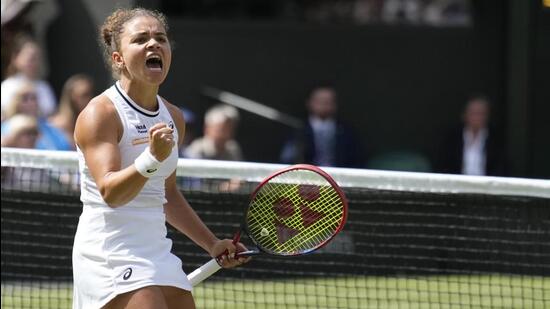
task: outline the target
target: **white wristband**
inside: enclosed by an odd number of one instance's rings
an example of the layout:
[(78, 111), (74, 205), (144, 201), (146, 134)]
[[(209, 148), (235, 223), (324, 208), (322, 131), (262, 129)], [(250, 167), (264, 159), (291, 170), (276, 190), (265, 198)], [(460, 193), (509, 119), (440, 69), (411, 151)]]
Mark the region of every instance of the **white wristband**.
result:
[(151, 153), (149, 147), (148, 147), (135, 159), (134, 163), (136, 170), (143, 176), (148, 178), (154, 175), (158, 170), (161, 164), (161, 162), (156, 159)]

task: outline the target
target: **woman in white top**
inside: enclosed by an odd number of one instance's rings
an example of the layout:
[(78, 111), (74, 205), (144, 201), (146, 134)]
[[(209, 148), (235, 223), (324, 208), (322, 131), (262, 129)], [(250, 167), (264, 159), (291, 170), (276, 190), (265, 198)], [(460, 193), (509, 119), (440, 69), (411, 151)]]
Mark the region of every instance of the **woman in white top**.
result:
[(2, 111), (5, 111), (7, 104), (12, 101), (17, 91), (23, 85), (31, 82), (35, 85), (40, 113), (40, 117), (47, 117), (53, 113), (57, 105), (54, 93), (49, 83), (40, 78), (42, 62), (42, 51), (39, 45), (34, 41), (27, 37), (22, 37), (17, 40), (14, 55), (13, 55), (8, 69), (10, 76), (1, 82), (1, 105)]
[(165, 17), (159, 13), (143, 9), (118, 9), (107, 18), (101, 30), (102, 40), (114, 73), (119, 79), (113, 86), (97, 97), (93, 98), (77, 119), (75, 134), (81, 173), (81, 197), (83, 208), (75, 238), (73, 254), (74, 293), (73, 308), (157, 308), (195, 308), (190, 285), (181, 267), (181, 261), (170, 252), (172, 243), (166, 236), (166, 220), (213, 256), (223, 255), (222, 266), (233, 267), (249, 260), (244, 258), (235, 258), (235, 252), (247, 249), (241, 244), (234, 245), (230, 239), (220, 240), (208, 229), (188, 204), (176, 186), (176, 169), (178, 149), (183, 140), (185, 124), (180, 110), (156, 94), (167, 75), (171, 61), (171, 49), (168, 38)]

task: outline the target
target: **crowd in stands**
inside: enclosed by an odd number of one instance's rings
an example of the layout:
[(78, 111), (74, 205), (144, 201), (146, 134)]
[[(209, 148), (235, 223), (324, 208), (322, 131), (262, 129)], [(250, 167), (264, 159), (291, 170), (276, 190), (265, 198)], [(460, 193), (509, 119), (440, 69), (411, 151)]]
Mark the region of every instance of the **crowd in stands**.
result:
[[(84, 74), (76, 74), (68, 78), (65, 83), (58, 102), (47, 81), (40, 78), (40, 47), (29, 37), (21, 37), (20, 48), (15, 49), (10, 66), (13, 71), (2, 83), (2, 136), (1, 143), (3, 147), (13, 147), (55, 150), (76, 150), (73, 136), (76, 117), (96, 93), (92, 78)], [(304, 128), (298, 131), (285, 142), (281, 149), (280, 162), (288, 164), (297, 163), (307, 163), (316, 165), (358, 168), (368, 167), (364, 150), (353, 129), (337, 115), (337, 93), (332, 86), (320, 86), (313, 89), (306, 101), (305, 107), (309, 113)], [(505, 175), (504, 160), (499, 149), (502, 145), (502, 139), (489, 127), (490, 100), (483, 96), (474, 96), (466, 102), (462, 124), (451, 131), (445, 140), (434, 168), (428, 167), (418, 170), (475, 175)], [(204, 119), (203, 135), (199, 137), (191, 129), (181, 153), (182, 157), (201, 159), (230, 160), (239, 161), (244, 159), (243, 152), (235, 137), (239, 119), (239, 111), (232, 106), (220, 104), (213, 107), (206, 112)], [(194, 113), (184, 110), (189, 122), (194, 122)]]
[(308, 1), (309, 5), (305, 6), (304, 15), (306, 20), (314, 21), (323, 23), (330, 22), (352, 22), (358, 24), (374, 24), (378, 23), (391, 24), (425, 25), (432, 26), (467, 26), (471, 24), (470, 2), (466, 0), (356, 0), (352, 1), (330, 0), (323, 0), (321, 1)]
[[(3, 42), (2, 50), (11, 51), (1, 85), (1, 147), (13, 147), (71, 151), (77, 149), (73, 137), (76, 118), (90, 100), (98, 93), (94, 86), (94, 80), (85, 74), (76, 74), (67, 78), (58, 99), (47, 80), (43, 79), (41, 46), (30, 36), (24, 33), (13, 37), (8, 48)], [(281, 146), (280, 164), (306, 163), (324, 166), (359, 168), (376, 168), (369, 159), (353, 128), (338, 116), (338, 98), (335, 88), (324, 85), (311, 89), (309, 96), (304, 99), (308, 117), (304, 120), (305, 126), (294, 134)], [(445, 137), (436, 160), (403, 170), (412, 170), (477, 175), (506, 175), (504, 159), (500, 150), (503, 144), (497, 133), (489, 125), (490, 103), (487, 97), (479, 95), (471, 98), (466, 102), (462, 122)], [(202, 133), (194, 131), (197, 116), (189, 110), (182, 109), (188, 124), (185, 142), (180, 156), (190, 158), (240, 161), (246, 159), (236, 137), (239, 120), (239, 111), (231, 106), (220, 104), (211, 108), (205, 113)], [(377, 7), (378, 18), (387, 18), (392, 15), (408, 18), (418, 13), (420, 7), (428, 13), (430, 6), (456, 3), (460, 9), (460, 1), (438, 1), (364, 0), (351, 3)], [(319, 1), (325, 5), (339, 3), (343, 1)]]
[(229, 19), (265, 19), (305, 22), (310, 23), (373, 24), (397, 25), (401, 24), (440, 27), (450, 26), (457, 27), (468, 26), (472, 24), (471, 0), (266, 0), (262, 1), (252, 0), (211, 0), (179, 1), (159, 0), (161, 10), (172, 16), (196, 18)]
[[(94, 92), (93, 79), (83, 74), (78, 74), (68, 78), (63, 88), (60, 100), (58, 101), (51, 87), (47, 81), (41, 78), (41, 48), (32, 38), (23, 35), (13, 42), (19, 47), (14, 49), (8, 68), (8, 74), (1, 84), (1, 92), (2, 146), (9, 147), (16, 147), (20, 142), (18, 136), (32, 132), (36, 132), (36, 142), (32, 148), (51, 150), (74, 150), (75, 146), (73, 138), (73, 134), (76, 117), (93, 96)], [(20, 123), (25, 120), (31, 124), (35, 124), (35, 128), (31, 130)]]

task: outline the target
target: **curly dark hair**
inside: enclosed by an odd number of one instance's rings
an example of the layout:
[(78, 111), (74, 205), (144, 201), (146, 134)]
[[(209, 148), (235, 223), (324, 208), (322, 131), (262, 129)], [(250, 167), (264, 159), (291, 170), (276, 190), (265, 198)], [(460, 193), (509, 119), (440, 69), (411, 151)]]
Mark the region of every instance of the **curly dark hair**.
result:
[(121, 41), (120, 36), (123, 31), (124, 25), (135, 17), (148, 16), (155, 18), (161, 23), (167, 32), (169, 29), (165, 15), (157, 11), (147, 9), (138, 7), (130, 9), (124, 8), (120, 8), (114, 11), (111, 15), (107, 17), (100, 29), (100, 43), (103, 48), (105, 61), (108, 66), (110, 66), (113, 76), (116, 80), (119, 78), (121, 71), (111, 60), (111, 56), (114, 51), (119, 51)]

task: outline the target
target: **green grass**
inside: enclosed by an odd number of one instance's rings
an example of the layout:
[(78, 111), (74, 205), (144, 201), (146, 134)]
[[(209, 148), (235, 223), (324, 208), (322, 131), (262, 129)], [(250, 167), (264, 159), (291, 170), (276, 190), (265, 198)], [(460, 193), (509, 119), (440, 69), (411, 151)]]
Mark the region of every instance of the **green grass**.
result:
[[(550, 277), (507, 276), (495, 275), (493, 276), (432, 276), (409, 278), (367, 277), (312, 279), (300, 279), (285, 281), (207, 281), (193, 291), (198, 308), (259, 308), (263, 309), (274, 308), (395, 308), (403, 309), (426, 308), (434, 309), (461, 308), (494, 308), (543, 309), (550, 308)], [(67, 285), (33, 286), (2, 283), (2, 308), (26, 308), (63, 309), (71, 307), (71, 287)]]

